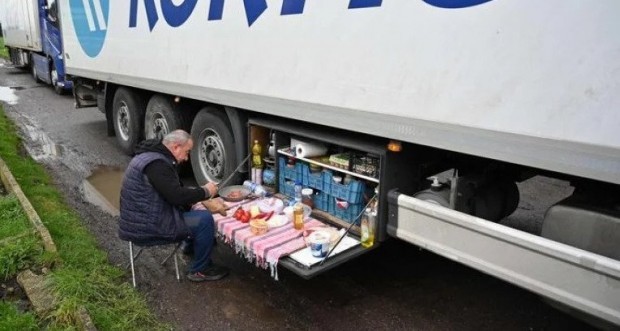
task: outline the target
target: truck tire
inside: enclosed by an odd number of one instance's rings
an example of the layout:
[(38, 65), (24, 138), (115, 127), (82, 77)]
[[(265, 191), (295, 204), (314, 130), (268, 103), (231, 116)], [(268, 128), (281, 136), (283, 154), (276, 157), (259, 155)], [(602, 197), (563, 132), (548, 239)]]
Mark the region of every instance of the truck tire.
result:
[(130, 89), (123, 87), (119, 87), (115, 93), (113, 101), (113, 122), (117, 140), (123, 151), (129, 155), (133, 154), (135, 146), (139, 143), (142, 138), (142, 125), (144, 122), (145, 104), (142, 97)]
[(40, 83), (41, 81), (38, 76), (36, 71), (36, 67), (34, 61), (35, 60), (31, 60), (31, 72), (34, 79), (36, 83)]
[[(196, 181), (201, 185), (210, 182), (219, 183), (225, 179), (236, 169), (238, 160), (235, 151), (235, 143), (230, 124), (228, 119), (224, 111), (211, 107), (206, 107), (199, 111), (194, 120), (192, 125), (191, 134), (194, 144), (190, 156), (192, 167)], [(238, 173), (226, 184), (228, 185), (240, 182), (241, 175)]]
[(59, 95), (63, 95), (65, 91), (63, 87), (58, 85), (58, 75), (55, 63), (52, 62), (52, 64), (50, 70), (50, 78), (51, 84), (55, 92)]
[(162, 138), (166, 134), (172, 131), (179, 129), (187, 131), (191, 130), (191, 112), (188, 110), (181, 109), (174, 104), (171, 98), (163, 95), (153, 95), (150, 99), (146, 107), (146, 111), (144, 125), (144, 135), (145, 139)]

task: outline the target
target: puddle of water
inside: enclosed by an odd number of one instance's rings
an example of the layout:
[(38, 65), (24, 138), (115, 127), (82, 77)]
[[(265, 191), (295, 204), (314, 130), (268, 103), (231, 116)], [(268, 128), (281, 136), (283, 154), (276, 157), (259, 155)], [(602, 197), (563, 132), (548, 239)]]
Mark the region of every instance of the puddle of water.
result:
[(13, 89), (6, 87), (0, 86), (0, 101), (3, 101), (11, 105), (17, 104), (18, 98), (15, 94)]
[(86, 200), (114, 216), (119, 216), (119, 211), (120, 191), (121, 183), (124, 172), (125, 171), (120, 169), (111, 167), (101, 167), (93, 171), (92, 175), (87, 178), (83, 181), (83, 192)]

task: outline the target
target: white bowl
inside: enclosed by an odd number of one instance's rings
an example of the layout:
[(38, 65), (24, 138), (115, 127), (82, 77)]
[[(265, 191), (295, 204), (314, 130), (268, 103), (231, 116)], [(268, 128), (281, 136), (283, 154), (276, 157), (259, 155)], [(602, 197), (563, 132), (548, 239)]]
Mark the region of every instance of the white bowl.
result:
[[(293, 208), (292, 206), (288, 206), (283, 209), (284, 214), (285, 214), (289, 221), (293, 221)], [(308, 218), (311, 213), (312, 209), (309, 206), (305, 205), (302, 204), (304, 211), (304, 217), (303, 215), (304, 220)]]
[(273, 211), (275, 215), (276, 214), (280, 214), (284, 208), (284, 204), (282, 200), (277, 198), (266, 198), (261, 200), (256, 204), (258, 205), (261, 212), (266, 213)]
[(287, 224), (290, 222), (286, 215), (273, 215), (267, 222), (269, 228), (276, 228)]

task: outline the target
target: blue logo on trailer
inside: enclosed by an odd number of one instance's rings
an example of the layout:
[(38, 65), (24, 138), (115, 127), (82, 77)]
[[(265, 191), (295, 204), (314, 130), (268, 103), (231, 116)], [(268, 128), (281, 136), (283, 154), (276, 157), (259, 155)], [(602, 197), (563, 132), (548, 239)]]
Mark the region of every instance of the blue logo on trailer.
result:
[(84, 52), (91, 57), (96, 57), (100, 52), (103, 46), (107, 31), (109, 12), (109, 0), (69, 0), (73, 24), (79, 42)]
[[(178, 27), (185, 23), (195, 9), (198, 0), (185, 0), (177, 5), (170, 0), (160, 0), (161, 8), (161, 13), (168, 25), (172, 27)], [(160, 17), (155, 4), (155, 0), (131, 0), (130, 4), (129, 27), (137, 27), (138, 8), (144, 8), (150, 31), (154, 29)], [(267, 0), (243, 0), (246, 18), (249, 27), (268, 9)], [(282, 0), (282, 5), (280, 15), (287, 15), (302, 14), (304, 9), (306, 0)], [(213, 21), (222, 20), (225, 0), (211, 0), (207, 16), (207, 21)], [(380, 7), (383, 0), (349, 0), (349, 9), (375, 7)], [(144, 6), (138, 6), (142, 2)]]
[[(109, 0), (69, 0), (72, 18), (78, 40), (85, 53), (91, 57), (95, 57), (100, 53), (106, 37), (109, 13)], [(183, 0), (180, 4), (176, 4), (171, 0), (159, 0), (161, 11), (166, 22), (172, 27), (178, 27), (184, 24), (194, 11), (198, 0)], [(130, 0), (129, 27), (133, 28), (137, 26), (137, 22), (139, 3), (143, 3), (149, 26), (149, 30), (153, 30), (159, 20), (159, 15), (155, 4), (156, 0)], [(252, 25), (268, 9), (267, 0), (243, 0), (248, 26)], [(422, 0), (432, 6), (443, 8), (463, 8), (476, 6), (493, 0)], [(280, 15), (290, 15), (303, 14), (306, 0), (282, 0)], [(207, 21), (216, 21), (222, 19), (225, 0), (210, 0)], [(382, 7), (382, 0), (349, 0), (348, 9)]]
[(492, 0), (422, 0), (425, 2), (433, 6), (444, 8), (454, 8), (452, 9), (470, 7), (482, 4)]

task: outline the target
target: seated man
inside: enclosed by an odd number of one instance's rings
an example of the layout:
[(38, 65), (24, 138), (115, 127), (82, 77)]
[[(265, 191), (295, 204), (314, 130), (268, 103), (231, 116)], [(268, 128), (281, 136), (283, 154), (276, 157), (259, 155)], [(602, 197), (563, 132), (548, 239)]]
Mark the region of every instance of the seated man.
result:
[(192, 281), (218, 280), (227, 275), (228, 269), (213, 264), (210, 257), (214, 242), (214, 221), (210, 212), (206, 210), (185, 211), (193, 204), (215, 195), (218, 187), (212, 183), (208, 183), (202, 187), (184, 187), (178, 175), (178, 163), (186, 161), (194, 143), (188, 133), (182, 130), (176, 130), (166, 135), (162, 140), (145, 140), (138, 145), (136, 153), (125, 172), (121, 187), (120, 208), (119, 236), (122, 240), (131, 241), (137, 244), (161, 241), (180, 241), (189, 237), (193, 240), (193, 260), (187, 278)]

